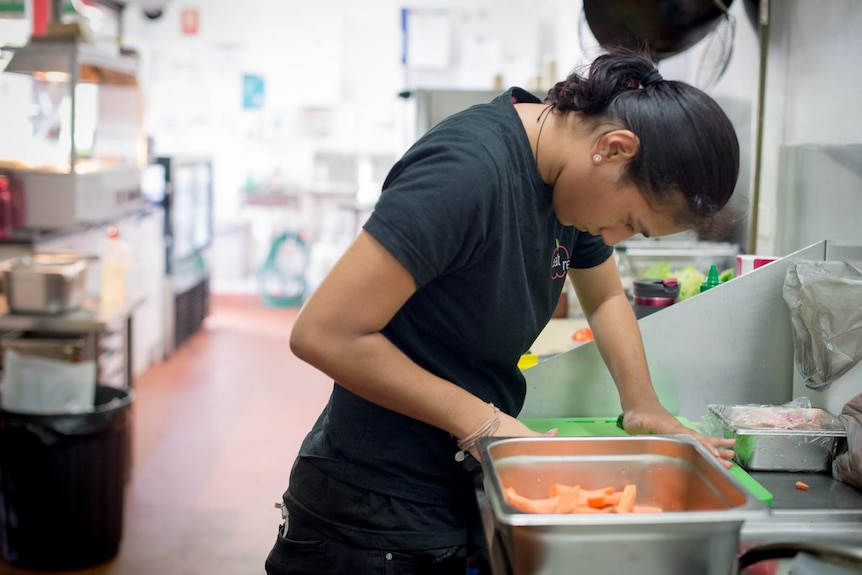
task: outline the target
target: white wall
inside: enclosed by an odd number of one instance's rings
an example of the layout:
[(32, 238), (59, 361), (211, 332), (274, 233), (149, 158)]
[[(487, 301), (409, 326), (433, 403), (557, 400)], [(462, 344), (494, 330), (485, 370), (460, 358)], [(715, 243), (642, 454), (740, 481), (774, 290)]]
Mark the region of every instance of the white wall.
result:
[[(862, 107), (858, 105), (862, 82), (861, 70), (862, 38), (857, 34), (862, 25), (862, 4), (856, 0), (828, 0), (813, 2), (802, 0), (770, 2), (771, 14), (764, 124), (763, 170), (757, 244), (757, 252), (782, 255), (824, 239), (846, 239), (862, 241), (862, 155), (858, 151), (862, 138)], [(841, 147), (842, 162), (835, 162), (817, 157), (833, 155)], [(805, 233), (798, 233), (798, 227), (806, 227)]]
[[(210, 0), (206, 3), (172, 0), (161, 18), (152, 21), (131, 7), (124, 18), (124, 42), (140, 51), (143, 64), (141, 76), (146, 92), (146, 127), (158, 154), (203, 153), (214, 157), (216, 243), (233, 234), (213, 260), (227, 275), (252, 274), (267, 252), (271, 237), (284, 227), (309, 227), (302, 217), (283, 216), (277, 208), (262, 212), (244, 207), (242, 190), (249, 184), (263, 190), (300, 192), (339, 175), (327, 172), (315, 158), (320, 153), (343, 154), (366, 166), (365, 158), (390, 158), (393, 163), (406, 147), (405, 126), (411, 119), (407, 103), (397, 95), (403, 90), (421, 87), (474, 88), (491, 89), (500, 76), (505, 85), (527, 85), (535, 80), (545, 62), (557, 59), (555, 38), (577, 30), (577, 13), (561, 0), (430, 0), (358, 2), (339, 0), (315, 3), (278, 0)], [(418, 53), (408, 54), (408, 66), (402, 66), (402, 6), (413, 16), (443, 15), (446, 42), (422, 34), (422, 27), (408, 29), (414, 41), (433, 55), (442, 54), (445, 66), (412, 65)], [(265, 99), (261, 110), (242, 109), (242, 74), (258, 74), (265, 79)], [(184, 9), (199, 10), (199, 34), (182, 35), (180, 21)], [(236, 286), (215, 269), (214, 289), (232, 291)], [(375, 170), (373, 181), (356, 184), (378, 190), (386, 170)], [(556, 8), (566, 5), (572, 19), (571, 23), (555, 20)], [(227, 270), (230, 259), (253, 259)], [(321, 226), (327, 229), (350, 227), (338, 222)], [(560, 64), (562, 74), (571, 64)], [(239, 244), (253, 242), (251, 249)]]
[[(555, 63), (558, 78), (589, 59), (596, 45), (581, 17), (581, 3), (568, 0), (375, 0), (363, 3), (341, 0), (314, 3), (279, 0), (210, 0), (203, 2), (172, 0), (160, 19), (150, 20), (132, 6), (124, 17), (125, 43), (141, 52), (147, 128), (155, 136), (157, 153), (207, 153), (215, 159), (216, 219), (230, 229), (242, 218), (241, 190), (249, 183), (299, 188), (321, 176), (313, 160), (317, 151), (397, 157), (403, 149), (407, 106), (396, 94), (407, 87), (490, 88), (497, 82), (531, 88), (550, 60)], [(862, 80), (854, 71), (862, 41), (855, 33), (862, 23), (862, 5), (857, 0), (787, 1), (769, 3), (772, 9), (766, 137), (761, 191), (758, 252), (773, 253), (781, 202), (779, 156), (782, 143), (855, 143), (862, 113), (854, 101)], [(741, 0), (730, 5), (737, 24), (732, 59), (725, 75), (708, 91), (724, 104), (729, 104), (750, 129), (740, 131), (745, 165), (753, 163), (753, 132), (758, 70), (758, 37)], [(449, 39), (443, 47), (449, 65), (438, 69), (402, 67), (401, 7), (415, 14), (445, 13)], [(710, 59), (718, 39), (660, 63), (664, 76), (697, 84), (699, 68)], [(242, 74), (260, 74), (266, 81), (266, 102), (261, 110), (242, 110)], [(200, 11), (200, 32), (193, 37), (181, 34), (180, 14), (191, 7)], [(738, 195), (747, 201), (753, 170), (742, 173)]]

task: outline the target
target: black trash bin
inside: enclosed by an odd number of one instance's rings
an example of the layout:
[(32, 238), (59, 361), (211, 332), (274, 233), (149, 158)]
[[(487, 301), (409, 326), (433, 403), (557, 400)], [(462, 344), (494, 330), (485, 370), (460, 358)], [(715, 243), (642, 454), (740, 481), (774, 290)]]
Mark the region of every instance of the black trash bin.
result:
[(95, 411), (79, 414), (35, 415), (0, 410), (0, 528), (4, 557), (9, 563), (25, 569), (42, 570), (62, 570), (83, 568), (111, 559), (117, 554), (122, 535), (125, 485), (130, 463), (131, 412), (132, 391), (99, 385), (96, 389)]

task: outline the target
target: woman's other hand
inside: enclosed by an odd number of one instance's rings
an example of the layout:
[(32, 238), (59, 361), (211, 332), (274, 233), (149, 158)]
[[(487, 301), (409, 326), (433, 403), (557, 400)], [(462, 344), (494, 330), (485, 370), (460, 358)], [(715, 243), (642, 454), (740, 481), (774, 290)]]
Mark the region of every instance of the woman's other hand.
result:
[(692, 435), (712, 453), (722, 464), (726, 468), (730, 468), (732, 464), (731, 460), (734, 456), (734, 452), (731, 448), (735, 445), (735, 440), (709, 436), (700, 433), (684, 425), (664, 408), (660, 406), (652, 409), (637, 408), (627, 411), (623, 418), (623, 427), (630, 435), (651, 434), (669, 435), (674, 434), (685, 434)]

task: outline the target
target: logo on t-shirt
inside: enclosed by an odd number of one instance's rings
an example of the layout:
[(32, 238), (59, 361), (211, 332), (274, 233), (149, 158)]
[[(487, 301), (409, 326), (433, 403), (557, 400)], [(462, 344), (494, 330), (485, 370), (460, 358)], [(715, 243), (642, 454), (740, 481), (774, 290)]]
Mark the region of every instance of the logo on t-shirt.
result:
[(551, 279), (565, 278), (570, 262), (570, 255), (567, 248), (559, 244), (559, 239), (555, 239), (556, 246), (552, 254), (551, 263)]

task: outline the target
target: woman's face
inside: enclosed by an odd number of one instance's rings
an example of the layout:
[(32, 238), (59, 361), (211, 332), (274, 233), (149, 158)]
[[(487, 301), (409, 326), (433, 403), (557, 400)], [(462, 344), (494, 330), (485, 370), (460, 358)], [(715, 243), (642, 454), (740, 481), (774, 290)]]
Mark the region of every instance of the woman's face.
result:
[[(671, 215), (676, 212), (674, 204), (660, 207), (651, 205), (637, 187), (622, 177), (608, 177), (608, 173), (602, 174), (597, 170), (593, 177), (579, 178), (570, 177), (564, 171), (554, 185), (553, 203), (556, 214), (562, 224), (575, 226), (579, 230), (600, 236), (607, 245), (612, 246), (639, 233), (647, 237), (657, 237), (684, 231), (687, 227), (678, 223)], [(681, 194), (675, 194), (671, 204), (683, 203), (684, 199)]]

